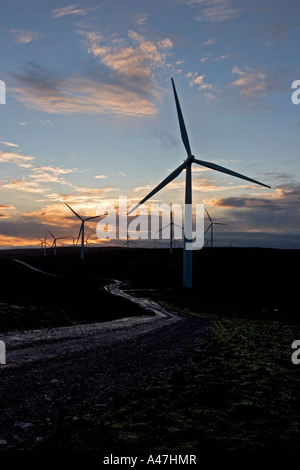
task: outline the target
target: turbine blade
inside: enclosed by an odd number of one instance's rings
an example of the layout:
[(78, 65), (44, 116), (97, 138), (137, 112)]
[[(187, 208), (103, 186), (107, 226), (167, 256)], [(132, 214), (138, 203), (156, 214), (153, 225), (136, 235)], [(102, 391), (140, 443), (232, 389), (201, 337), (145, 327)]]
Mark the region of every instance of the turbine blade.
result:
[(209, 162), (196, 159), (193, 159), (195, 163), (208, 168), (234, 176), (257, 184), (265, 187), (270, 188), (270, 186), (248, 177), (244, 175), (238, 173), (216, 164)]
[(212, 220), (206, 208), (205, 210), (210, 221), (211, 223), (212, 221)]
[(48, 230), (49, 234), (51, 235), (53, 239), (55, 239), (54, 235), (51, 233), (49, 229)]
[(76, 213), (67, 203), (64, 203), (68, 206), (66, 207), (70, 207), (69, 208), (79, 219), (83, 220), (81, 216)]
[(166, 228), (170, 226), (170, 224), (167, 225), (163, 227), (154, 233), (160, 232)]
[(132, 209), (128, 212), (128, 215), (145, 202), (155, 194), (163, 188), (180, 174), (186, 166), (186, 162), (183, 163), (159, 184), (143, 199)]
[(181, 109), (176, 90), (173, 78), (171, 80), (174, 94), (177, 112), (179, 123), (181, 134), (182, 140), (186, 149), (188, 156), (192, 155), (188, 137), (183, 117)]
[(204, 234), (206, 234), (211, 227), (212, 225), (211, 223), (208, 228), (205, 230)]
[(94, 219), (98, 217), (102, 217), (102, 215), (96, 215), (98, 216), (94, 216), (86, 218), (85, 217), (85, 221), (88, 221)]
[(82, 231), (83, 223), (82, 221), (79, 232), (77, 239), (77, 243), (76, 241), (77, 244), (80, 238), (81, 233)]

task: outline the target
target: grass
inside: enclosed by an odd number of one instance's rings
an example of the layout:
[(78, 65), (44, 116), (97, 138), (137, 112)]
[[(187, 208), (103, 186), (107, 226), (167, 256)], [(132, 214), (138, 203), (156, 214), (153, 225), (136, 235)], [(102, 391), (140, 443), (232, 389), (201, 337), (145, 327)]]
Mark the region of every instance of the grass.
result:
[(70, 253), (44, 258), (33, 253), (23, 254), (23, 260), (48, 271), (62, 275), (61, 281), (42, 277), (18, 268), (9, 260), (14, 254), (0, 257), (0, 268), (6, 272), (0, 302), (0, 331), (7, 328), (50, 325), (62, 322), (85, 322), (112, 319), (119, 314), (141, 314), (123, 301), (106, 295), (102, 287), (109, 278), (125, 279), (131, 288), (145, 289), (139, 295), (147, 295), (166, 306), (191, 315), (196, 315), (210, 321), (211, 332), (189, 365), (135, 392), (124, 400), (115, 401), (90, 419), (80, 419), (60, 428), (37, 448), (43, 450), (87, 450), (132, 455), (136, 452), (155, 452), (181, 451), (198, 453), (203, 450), (298, 450), (300, 445), (300, 367), (291, 363), (292, 342), (300, 337), (300, 322), (298, 304), (297, 268), (300, 261), (300, 251), (249, 249), (210, 249), (194, 253), (194, 288), (187, 292), (181, 289), (182, 252), (176, 250), (172, 256), (162, 250), (99, 250), (82, 262)]
[(190, 364), (136, 392), (127, 400), (114, 402), (112, 406), (93, 419), (81, 420), (59, 429), (41, 447), (46, 450), (86, 450), (130, 455), (134, 452), (176, 452), (197, 453), (201, 451), (246, 450), (298, 450), (300, 446), (300, 372), (291, 361), (291, 343), (298, 335), (300, 327), (269, 320), (264, 321), (220, 315), (210, 315), (212, 335), (205, 340), (202, 351), (195, 355)]
[[(18, 329), (24, 330), (49, 327), (70, 326), (88, 323), (113, 320), (126, 316), (146, 314), (141, 308), (125, 299), (115, 297), (105, 291), (104, 286), (112, 280), (90, 276), (88, 272), (78, 270), (79, 274), (74, 275), (75, 270), (59, 270), (60, 275), (56, 277), (48, 276), (38, 273), (10, 260), (0, 258), (0, 272), (2, 272), (0, 307), (0, 332)], [(46, 272), (55, 273), (54, 266), (45, 266)], [(34, 266), (38, 266), (37, 260), (30, 260)]]

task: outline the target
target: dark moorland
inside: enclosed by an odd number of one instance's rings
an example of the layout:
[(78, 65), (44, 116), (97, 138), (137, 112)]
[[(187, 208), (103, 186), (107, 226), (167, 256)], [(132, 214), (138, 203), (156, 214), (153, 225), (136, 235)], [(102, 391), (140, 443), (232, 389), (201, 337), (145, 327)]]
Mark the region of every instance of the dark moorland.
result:
[[(1, 289), (0, 298), (0, 331), (67, 325), (89, 322), (107, 321), (125, 315), (138, 315), (144, 312), (140, 308), (105, 292), (104, 285), (115, 279), (124, 280), (128, 289), (138, 295), (148, 296), (174, 310), (202, 317), (209, 322), (212, 334), (203, 342), (203, 350), (192, 358), (190, 365), (150, 384), (147, 389), (139, 389), (125, 402), (118, 400), (96, 420), (76, 422), (56, 431), (40, 448), (44, 449), (83, 450), (110, 450), (130, 454), (134, 451), (184, 451), (195, 452), (206, 450), (292, 450), (300, 448), (300, 367), (291, 362), (293, 340), (300, 339), (300, 314), (298, 302), (298, 268), (300, 261), (300, 250), (285, 250), (250, 248), (207, 248), (194, 252), (194, 284), (192, 289), (182, 289), (182, 250), (176, 249), (172, 255), (166, 250), (103, 248), (90, 248), (85, 260), (79, 259), (79, 249), (61, 248), (54, 257), (50, 251), (45, 258), (39, 250), (7, 250), (0, 252)], [(58, 276), (48, 276), (32, 271), (17, 263), (16, 258)]]

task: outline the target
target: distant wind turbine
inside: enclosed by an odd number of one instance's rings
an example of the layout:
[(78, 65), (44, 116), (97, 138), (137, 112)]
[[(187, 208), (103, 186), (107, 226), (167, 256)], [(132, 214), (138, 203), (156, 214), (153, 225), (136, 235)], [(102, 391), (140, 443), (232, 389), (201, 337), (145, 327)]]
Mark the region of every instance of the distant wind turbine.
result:
[(50, 247), (49, 243), (47, 241), (47, 233), (46, 231), (45, 238), (43, 240), (39, 238), (37, 239), (39, 239), (41, 243), (39, 245), (41, 246), (44, 256), (46, 256), (46, 251), (47, 245)]
[(180, 225), (174, 223), (174, 213), (171, 209), (170, 214), (170, 223), (166, 226), (160, 229), (159, 231), (161, 231), (165, 228), (169, 226), (170, 228), (170, 254), (174, 253), (173, 252), (174, 242), (174, 225), (181, 228), (183, 227), (178, 226)]
[(210, 229), (211, 235), (211, 247), (213, 247), (213, 226), (216, 225), (227, 225), (227, 224), (219, 222), (213, 222), (213, 221), (210, 216), (207, 210), (205, 209), (206, 212), (210, 222), (210, 224), (207, 229), (206, 228), (205, 235)]
[(37, 245), (41, 247), (41, 251), (43, 254), (44, 250), (44, 240), (43, 240), (39, 238), (37, 239), (41, 242)]
[(73, 245), (74, 247), (77, 243), (78, 237), (76, 237), (69, 235), (69, 236), (72, 240)]
[(196, 159), (192, 153), (182, 113), (173, 79), (171, 79), (179, 123), (182, 140), (187, 153), (187, 156), (183, 163), (177, 168), (159, 184), (143, 199), (134, 208), (129, 211), (129, 213), (133, 212), (139, 205), (144, 203), (177, 177), (184, 170), (186, 171), (185, 194), (185, 214), (184, 243), (184, 247), (183, 251), (184, 255), (183, 284), (184, 287), (192, 287), (192, 250), (187, 249), (187, 243), (192, 241), (187, 238), (192, 236), (192, 164), (195, 163), (199, 165), (246, 180), (265, 187), (270, 188), (270, 186), (259, 182), (253, 179), (213, 163)]
[(70, 210), (81, 220), (81, 224), (80, 229), (77, 240), (77, 242), (80, 238), (81, 235), (81, 259), (84, 259), (85, 249), (84, 229), (84, 223), (87, 221), (89, 221), (102, 216), (100, 215), (89, 217), (84, 218), (82, 217), (77, 213), (66, 203), (65, 203)]
[(57, 240), (64, 239), (68, 237), (54, 237), (54, 236), (50, 231), (48, 228), (49, 235), (50, 234), (53, 239), (52, 247), (53, 249), (54, 255), (56, 255), (56, 252)]
[(89, 245), (88, 240), (90, 236), (90, 234), (88, 234), (87, 238), (85, 240), (85, 251), (87, 254), (87, 248), (90, 247), (90, 243)]

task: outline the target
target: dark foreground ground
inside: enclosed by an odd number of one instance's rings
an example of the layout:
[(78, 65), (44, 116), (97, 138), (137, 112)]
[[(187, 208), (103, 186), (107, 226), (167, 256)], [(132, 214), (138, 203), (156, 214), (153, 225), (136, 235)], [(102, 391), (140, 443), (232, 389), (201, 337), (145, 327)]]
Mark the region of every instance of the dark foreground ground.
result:
[[(129, 308), (124, 300), (110, 297), (103, 288), (108, 279), (123, 279), (134, 294), (147, 296), (187, 315), (196, 315), (208, 321), (212, 332), (203, 344), (203, 348), (194, 355), (188, 365), (159, 380), (151, 382), (147, 387), (139, 388), (124, 401), (118, 399), (96, 419), (82, 420), (60, 427), (49, 439), (37, 448), (44, 450), (83, 450), (121, 453), (132, 456), (136, 452), (180, 452), (199, 453), (204, 451), (245, 450), (292, 451), (300, 448), (300, 367), (291, 362), (293, 340), (300, 339), (300, 320), (297, 272), (300, 260), (300, 250), (282, 250), (230, 248), (204, 249), (194, 253), (194, 286), (189, 291), (182, 289), (182, 251), (177, 249), (171, 257), (168, 250), (108, 249), (90, 249), (85, 260), (80, 260), (78, 251), (58, 250), (57, 256), (41, 256), (39, 251), (1, 252), (0, 267), (4, 280), (1, 285), (0, 310), (0, 332), (15, 328), (24, 329), (55, 325), (67, 325), (112, 319), (121, 314), (141, 315), (139, 307)], [(62, 277), (49, 277), (28, 271), (14, 262), (14, 257)]]

